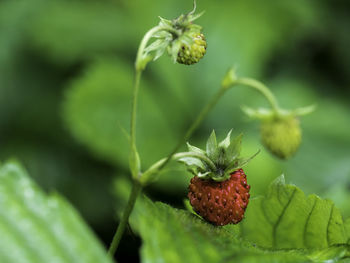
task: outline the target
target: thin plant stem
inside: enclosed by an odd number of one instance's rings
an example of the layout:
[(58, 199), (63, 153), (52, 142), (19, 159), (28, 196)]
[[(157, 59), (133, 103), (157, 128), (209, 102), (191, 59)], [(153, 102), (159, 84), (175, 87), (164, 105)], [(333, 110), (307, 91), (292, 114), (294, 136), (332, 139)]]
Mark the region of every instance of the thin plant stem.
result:
[(136, 58), (135, 65), (135, 76), (133, 93), (132, 110), (131, 114), (130, 137), (130, 141), (131, 149), (136, 148), (136, 128), (137, 110), (137, 106), (139, 89), (141, 76), (144, 69), (146, 65), (149, 61), (149, 58), (143, 57), (143, 53), (146, 47), (148, 42), (152, 37), (156, 33), (163, 30), (172, 31), (174, 30), (170, 28), (163, 26), (156, 26), (149, 30), (144, 36), (139, 46)]
[(218, 102), (225, 92), (226, 92), (227, 88), (223, 86), (218, 91), (205, 107), (203, 108), (195, 120), (189, 128), (182, 139), (180, 139), (178, 143), (162, 164), (158, 167), (157, 172), (160, 172), (168, 163), (183, 144), (183, 143), (187, 141), (202, 122), (204, 119), (212, 109)]
[(234, 81), (235, 86), (236, 85), (239, 84), (247, 86), (253, 88), (257, 90), (267, 99), (271, 106), (273, 110), (277, 113), (279, 112), (279, 108), (280, 109), (276, 98), (270, 90), (262, 83), (256, 80), (248, 78), (239, 78)]
[(131, 114), (130, 133), (130, 141), (131, 149), (136, 146), (136, 127), (137, 109), (137, 105), (139, 89), (139, 86), (142, 73), (142, 70), (140, 70), (136, 69), (135, 76), (133, 93), (132, 110)]
[[(136, 133), (137, 111), (138, 98), (140, 82), (141, 76), (144, 69), (149, 61), (149, 57), (144, 57), (143, 54), (148, 42), (153, 36), (157, 32), (165, 30), (173, 34), (177, 35), (179, 33), (170, 27), (162, 26), (156, 26), (148, 31), (144, 36), (140, 44), (137, 54), (135, 64), (135, 75), (133, 92), (132, 105), (131, 115), (130, 130), (130, 144), (131, 154), (136, 155), (137, 151), (136, 144)], [(123, 213), (123, 216), (117, 229), (110, 246), (108, 253), (113, 257), (117, 249), (122, 236), (125, 230), (129, 216), (133, 209), (137, 197), (142, 190), (142, 185), (138, 182), (138, 178), (133, 175), (133, 188), (128, 200), (128, 203)]]
[(135, 180), (134, 179), (132, 190), (130, 194), (128, 202), (126, 207), (123, 213), (122, 218), (115, 234), (109, 248), (108, 253), (112, 258), (117, 249), (128, 222), (129, 217), (133, 209), (138, 196), (142, 189), (142, 185)]

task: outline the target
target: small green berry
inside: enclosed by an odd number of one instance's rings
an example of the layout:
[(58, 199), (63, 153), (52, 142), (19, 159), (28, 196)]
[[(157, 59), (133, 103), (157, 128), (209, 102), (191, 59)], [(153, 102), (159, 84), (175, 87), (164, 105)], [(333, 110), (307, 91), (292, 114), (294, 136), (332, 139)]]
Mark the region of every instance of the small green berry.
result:
[(294, 155), (298, 148), (301, 142), (301, 132), (299, 120), (295, 117), (284, 118), (277, 118), (262, 120), (261, 127), (261, 136), (262, 142), (267, 149), (272, 153), (278, 157), (282, 159), (287, 159)]
[(191, 65), (197, 63), (204, 56), (206, 52), (207, 44), (204, 35), (201, 33), (199, 33), (195, 32), (197, 33), (192, 33), (191, 36), (193, 40), (192, 44), (190, 45), (183, 44), (180, 49), (178, 53), (177, 60), (177, 62), (182, 64)]

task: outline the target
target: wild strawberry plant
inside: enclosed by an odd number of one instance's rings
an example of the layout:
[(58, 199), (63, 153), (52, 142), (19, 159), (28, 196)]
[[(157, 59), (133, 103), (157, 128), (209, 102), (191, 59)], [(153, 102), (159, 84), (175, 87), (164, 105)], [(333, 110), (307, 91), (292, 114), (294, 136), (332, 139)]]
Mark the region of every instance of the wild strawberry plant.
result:
[[(129, 94), (116, 98), (112, 90), (102, 85), (101, 89), (95, 90), (93, 80), (109, 83), (100, 72), (111, 71), (112, 78), (116, 65), (105, 61), (97, 63), (88, 70), (85, 78), (72, 83), (72, 88), (68, 91), (64, 109), (67, 123), (74, 123), (72, 131), (79, 140), (94, 148), (103, 156), (107, 151), (110, 158), (128, 159), (131, 177), (131, 183), (128, 200), (121, 193), (120, 185), (116, 184), (116, 197), (125, 203), (117, 230), (107, 253), (72, 207), (58, 194), (46, 195), (34, 184), (21, 166), (14, 162), (4, 163), (0, 169), (0, 262), (112, 262), (128, 222), (142, 238), (141, 259), (146, 262), (348, 262), (350, 255), (350, 219), (343, 220), (340, 212), (330, 200), (324, 200), (315, 195), (306, 196), (297, 186), (286, 184), (283, 174), (273, 181), (263, 197), (250, 198), (249, 174), (245, 174), (242, 168), (255, 156), (245, 158), (240, 155), (242, 135), (231, 140), (231, 131), (219, 144), (214, 131), (210, 136), (204, 150), (189, 144), (187, 152), (178, 152), (179, 148), (185, 144), (213, 108), (228, 91), (241, 85), (258, 90), (267, 100), (272, 107), (255, 109), (244, 107), (244, 113), (261, 121), (261, 141), (271, 153), (282, 159), (288, 159), (296, 152), (301, 142), (301, 130), (298, 118), (313, 111), (313, 106), (289, 110), (281, 108), (272, 92), (263, 84), (256, 80), (237, 76), (234, 70), (230, 69), (222, 80), (221, 87), (209, 102), (205, 105), (179, 142), (167, 156), (144, 169), (141, 165), (155, 160), (142, 161), (148, 158), (146, 154), (140, 154), (138, 147), (141, 143), (148, 145), (148, 151), (158, 151), (152, 148), (152, 140), (163, 140), (150, 136), (148, 141), (136, 141), (137, 104), (141, 86), (146, 85), (141, 80), (142, 73), (150, 62), (156, 60), (165, 53), (169, 54), (173, 62), (190, 65), (200, 62), (207, 50), (207, 44), (201, 27), (193, 22), (202, 14), (197, 15), (194, 8), (191, 12), (172, 20), (161, 18), (159, 24), (147, 32), (141, 42), (136, 57), (130, 132), (128, 139), (117, 141), (116, 145), (109, 142), (116, 136), (112, 132), (116, 123), (112, 121), (119, 107), (124, 107)], [(175, 160), (184, 163), (193, 177), (189, 185), (187, 210), (177, 209), (163, 203), (155, 202), (140, 194), (145, 187), (159, 178), (161, 171)], [(92, 113), (103, 117), (110, 125), (104, 126), (105, 137), (92, 140), (86, 123), (72, 113), (85, 108), (87, 101), (82, 105), (78, 103), (81, 96), (88, 94), (92, 104), (100, 102), (99, 97), (108, 98), (113, 105), (113, 110), (105, 110), (103, 100), (99, 111)], [(148, 106), (138, 126), (151, 134), (156, 130), (162, 129), (162, 135), (167, 136), (169, 129), (166, 123), (151, 122), (156, 114), (150, 102), (144, 101)], [(129, 86), (130, 77), (127, 73), (117, 77), (119, 81)], [(89, 124), (97, 127), (102, 124), (97, 121)], [(130, 149), (129, 158), (125, 157), (126, 148)], [(86, 109), (85, 115), (91, 117), (91, 113)], [(114, 155), (115, 150), (122, 154)]]

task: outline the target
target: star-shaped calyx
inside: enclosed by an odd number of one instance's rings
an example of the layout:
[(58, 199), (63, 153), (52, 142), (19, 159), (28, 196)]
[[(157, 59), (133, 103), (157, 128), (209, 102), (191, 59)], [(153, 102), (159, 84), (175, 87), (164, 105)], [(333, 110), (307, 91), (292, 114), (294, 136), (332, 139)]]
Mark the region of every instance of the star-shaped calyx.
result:
[(215, 131), (212, 132), (206, 144), (206, 151), (203, 150), (187, 143), (189, 151), (189, 155), (178, 160), (184, 163), (188, 168), (189, 171), (200, 178), (206, 180), (213, 180), (217, 182), (221, 182), (227, 180), (233, 172), (247, 164), (247, 163), (259, 153), (259, 151), (252, 156), (247, 158), (240, 158), (241, 144), (243, 134), (241, 134), (231, 140), (232, 129), (227, 135), (225, 139), (218, 143), (216, 137)]

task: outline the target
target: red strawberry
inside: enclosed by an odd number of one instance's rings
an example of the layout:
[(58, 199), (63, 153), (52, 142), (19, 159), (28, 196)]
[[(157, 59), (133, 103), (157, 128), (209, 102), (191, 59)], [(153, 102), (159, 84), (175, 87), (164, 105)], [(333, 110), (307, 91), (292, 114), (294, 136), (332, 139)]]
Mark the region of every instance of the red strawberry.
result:
[(239, 169), (231, 174), (230, 179), (222, 182), (216, 182), (212, 180), (203, 180), (196, 176), (191, 179), (188, 196), (191, 204), (195, 212), (196, 212), (209, 222), (215, 225), (221, 225), (221, 226), (232, 223), (235, 224), (241, 221), (249, 201), (250, 194), (249, 193), (250, 187), (247, 183), (246, 176), (243, 170)]
[(235, 224), (241, 221), (249, 201), (249, 193), (250, 187), (247, 183), (246, 176), (241, 168), (251, 160), (255, 155), (249, 158), (240, 158), (241, 142), (242, 135), (238, 136), (231, 141), (230, 138), (231, 130), (226, 138), (218, 144), (216, 140), (215, 132), (212, 133), (207, 142), (206, 151), (204, 151), (188, 144), (189, 152), (185, 153), (179, 161), (184, 162), (195, 176), (191, 179), (188, 196), (191, 204), (195, 212), (201, 216), (207, 221), (215, 225), (224, 225), (232, 223)]

